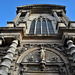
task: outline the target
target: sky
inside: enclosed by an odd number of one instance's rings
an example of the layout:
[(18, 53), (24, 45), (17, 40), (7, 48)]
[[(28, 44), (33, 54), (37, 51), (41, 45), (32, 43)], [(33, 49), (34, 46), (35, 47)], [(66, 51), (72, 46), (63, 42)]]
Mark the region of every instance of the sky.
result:
[(8, 24), (6, 23), (9, 22), (13, 20), (17, 14), (16, 15), (17, 6), (27, 5), (32, 4), (53, 4), (66, 6), (67, 13), (66, 11), (66, 13), (68, 17), (69, 17), (71, 21), (75, 21), (75, 0), (0, 0), (0, 27), (4, 27)]

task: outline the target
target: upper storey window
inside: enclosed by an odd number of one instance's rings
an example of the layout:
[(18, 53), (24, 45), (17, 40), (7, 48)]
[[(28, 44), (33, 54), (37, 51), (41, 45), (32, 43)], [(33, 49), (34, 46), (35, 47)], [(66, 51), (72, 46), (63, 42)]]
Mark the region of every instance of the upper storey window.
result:
[(54, 33), (54, 32), (52, 24), (50, 20), (49, 19), (40, 17), (41, 18), (35, 19), (32, 21), (29, 33), (30, 34), (43, 35), (55, 34)]
[(30, 32), (28, 33), (33, 34), (34, 34), (35, 26), (35, 20), (33, 20), (30, 28)]
[(39, 18), (37, 21), (36, 27), (35, 31), (36, 29), (35, 34), (41, 34), (41, 22)]

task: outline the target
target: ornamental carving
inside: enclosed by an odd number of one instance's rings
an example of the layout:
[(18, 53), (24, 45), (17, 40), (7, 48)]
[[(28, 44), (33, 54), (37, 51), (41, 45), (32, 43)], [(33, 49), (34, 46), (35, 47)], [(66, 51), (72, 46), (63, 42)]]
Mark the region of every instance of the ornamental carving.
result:
[(28, 50), (32, 48), (32, 49), (36, 47), (39, 47), (35, 49), (37, 50), (31, 50), (31, 52), (27, 54), (26, 55), (22, 60), (21, 65), (22, 63), (21, 70), (20, 69), (21, 73), (30, 72), (35, 72), (40, 71), (38, 72), (42, 71), (46, 72), (44, 71), (48, 72), (46, 71), (51, 72), (55, 72), (59, 73), (60, 72), (65, 75), (65, 71), (64, 68), (65, 66), (61, 68), (60, 66), (61, 64), (61, 66), (65, 64), (64, 63), (62, 59), (58, 54), (51, 50), (49, 49), (52, 48), (56, 48), (57, 49), (62, 48), (60, 50), (63, 48), (60, 44), (60, 46), (55, 44), (53, 45), (48, 44), (50, 45), (41, 45), (43, 46), (39, 45), (28, 45), (30, 44), (26, 45), (28, 44), (24, 45), (23, 44), (22, 53), (25, 51), (28, 52), (26, 51), (30, 52)]
[[(65, 53), (66, 53), (65, 50), (64, 46), (60, 44), (42, 44), (44, 47), (56, 49), (56, 50), (61, 51)], [(21, 50), (20, 48), (19, 54), (23, 53), (25, 51), (34, 47), (40, 47), (41, 49), (41, 44), (23, 44), (23, 46)]]
[(47, 44), (46, 46), (50, 48), (57, 49), (55, 50), (63, 51), (64, 49), (63, 45), (61, 44)]
[(27, 55), (23, 60), (23, 62), (40, 62), (40, 50), (35, 50), (37, 51), (34, 51)]
[[(26, 56), (24, 57), (23, 62), (32, 62), (37, 63), (35, 62), (43, 63), (47, 62), (45, 63), (50, 62), (63, 62), (61, 58), (55, 53), (49, 50), (45, 50), (46, 51), (44, 52), (43, 52), (44, 50), (42, 51), (39, 49), (40, 50), (35, 50), (30, 53)], [(44, 53), (44, 57), (43, 54), (41, 54)]]

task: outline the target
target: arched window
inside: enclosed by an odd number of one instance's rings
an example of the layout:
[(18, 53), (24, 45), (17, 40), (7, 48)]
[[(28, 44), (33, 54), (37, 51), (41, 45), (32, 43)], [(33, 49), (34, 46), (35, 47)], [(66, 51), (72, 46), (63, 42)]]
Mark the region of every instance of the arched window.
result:
[(41, 22), (39, 17), (36, 25), (36, 34), (41, 34)]
[(50, 20), (46, 18), (39, 17), (38, 19), (35, 19), (32, 21), (29, 33), (30, 34), (43, 35), (47, 35), (54, 34), (54, 30), (52, 24)]
[(43, 17), (42, 22), (42, 34), (48, 34), (47, 30), (47, 26), (46, 21)]
[(31, 24), (30, 30), (29, 34), (34, 34), (35, 26), (35, 20), (33, 20)]
[(47, 20), (49, 32), (49, 34), (53, 34), (54, 32), (52, 24), (50, 20)]

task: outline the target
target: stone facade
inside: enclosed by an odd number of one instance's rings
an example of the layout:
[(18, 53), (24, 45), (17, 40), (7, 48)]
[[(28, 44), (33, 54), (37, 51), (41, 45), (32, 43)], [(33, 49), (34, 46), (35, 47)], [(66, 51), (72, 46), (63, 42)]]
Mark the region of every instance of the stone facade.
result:
[(75, 22), (71, 21), (67, 16), (66, 13), (65, 6), (58, 5), (42, 4), (35, 4), (37, 5), (32, 5), (18, 6), (17, 9), (17, 15), (13, 20), (12, 22), (7, 22), (7, 26), (5, 27), (1, 27), (0, 30), (0, 75), (75, 75), (75, 39)]

